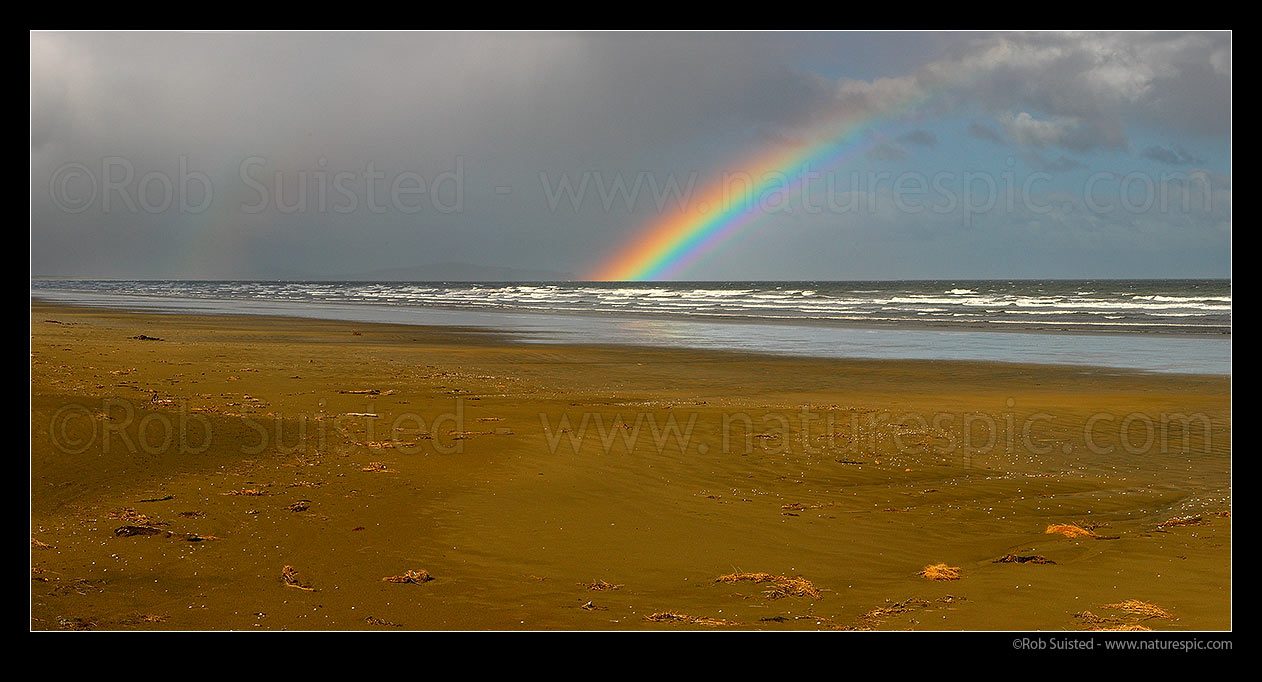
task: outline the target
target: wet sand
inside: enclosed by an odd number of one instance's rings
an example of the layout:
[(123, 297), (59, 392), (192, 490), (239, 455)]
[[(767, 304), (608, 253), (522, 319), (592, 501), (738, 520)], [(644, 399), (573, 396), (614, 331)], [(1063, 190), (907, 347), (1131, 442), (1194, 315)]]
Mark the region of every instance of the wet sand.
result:
[[(534, 345), (484, 331), (261, 317), (158, 315), (37, 303), (32, 306), (31, 548), (32, 629), (1077, 629), (1135, 627), (1169, 631), (1231, 628), (1230, 377), (1009, 364), (818, 359), (633, 347)], [(1077, 538), (1045, 531), (1062, 523), (1090, 532)], [(757, 582), (720, 576), (765, 573)], [(996, 562), (1007, 555), (1040, 560)]]

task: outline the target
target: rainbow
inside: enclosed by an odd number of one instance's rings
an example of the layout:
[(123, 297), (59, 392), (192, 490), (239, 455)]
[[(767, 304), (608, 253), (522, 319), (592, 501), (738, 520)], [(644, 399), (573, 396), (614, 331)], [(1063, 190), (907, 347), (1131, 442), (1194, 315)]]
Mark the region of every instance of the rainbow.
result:
[(728, 174), (699, 194), (687, 207), (645, 227), (588, 276), (592, 281), (640, 281), (672, 278), (765, 215), (767, 199), (778, 193), (778, 203), (793, 196), (818, 172), (834, 167), (866, 148), (864, 135), (879, 125), (908, 114), (929, 99), (928, 92), (921, 91), (901, 97), (876, 111), (843, 113), (828, 126), (830, 133), (820, 143), (792, 146), (777, 144), (773, 149), (762, 151), (736, 166), (742, 170), (740, 177), (751, 178), (740, 197), (731, 196), (732, 174)]

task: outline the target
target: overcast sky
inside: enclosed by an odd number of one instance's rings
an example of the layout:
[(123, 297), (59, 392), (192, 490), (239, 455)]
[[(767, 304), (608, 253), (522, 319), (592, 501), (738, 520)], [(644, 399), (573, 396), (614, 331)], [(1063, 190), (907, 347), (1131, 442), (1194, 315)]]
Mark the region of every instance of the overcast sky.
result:
[[(804, 184), (823, 210), (790, 195), (679, 275), (687, 279), (903, 279), (1029, 277), (1229, 277), (1231, 34), (1088, 34), (791, 33), (645, 34), (34, 34), (31, 38), (31, 268), (34, 276), (157, 278), (330, 278), (439, 262), (588, 275), (681, 204), (655, 196), (653, 188), (704, 189), (766, 150), (845, 143), (849, 152)], [(866, 123), (856, 135), (845, 125)]]

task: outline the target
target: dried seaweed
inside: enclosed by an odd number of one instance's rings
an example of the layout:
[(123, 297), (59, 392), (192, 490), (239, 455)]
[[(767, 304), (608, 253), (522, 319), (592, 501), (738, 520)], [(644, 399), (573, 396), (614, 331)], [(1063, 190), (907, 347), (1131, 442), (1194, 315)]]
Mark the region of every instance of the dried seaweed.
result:
[(386, 582), (420, 584), (434, 580), (434, 579), (427, 570), (422, 569), (420, 570), (409, 570), (400, 575), (385, 577), (381, 579)]
[(1146, 619), (1158, 618), (1163, 619), (1172, 619), (1175, 617), (1165, 610), (1153, 604), (1137, 600), (1128, 600), (1122, 602), (1105, 605), (1105, 608), (1120, 610), (1133, 615)]
[(161, 534), (165, 532), (161, 529), (150, 526), (144, 526), (126, 525), (115, 529), (114, 534), (119, 537), (126, 537), (141, 536)]
[(741, 582), (750, 582), (758, 584), (769, 584), (763, 595), (770, 599), (777, 599), (787, 597), (805, 597), (816, 599), (823, 597), (821, 591), (808, 580), (799, 576), (779, 576), (767, 573), (750, 573), (739, 572), (721, 576), (715, 581), (727, 584), (733, 584)]
[(1071, 524), (1050, 524), (1044, 534), (1059, 534), (1071, 538), (1085, 537), (1094, 538), (1100, 538), (1098, 534), (1090, 530)]
[(645, 616), (644, 620), (657, 623), (721, 626), (725, 626), (740, 625), (737, 622), (720, 619), (705, 617), (697, 617), (675, 612), (664, 611)]
[(219, 539), (215, 536), (176, 532), (164, 530), (153, 526), (145, 526), (125, 525), (114, 530), (115, 537), (128, 537), (160, 535), (164, 537), (185, 540), (191, 542), (199, 542)]
[(607, 591), (618, 590), (624, 586), (621, 584), (615, 584), (602, 580), (597, 580), (590, 583), (577, 583), (581, 586), (592, 591)]
[(1156, 528), (1163, 529), (1172, 527), (1189, 526), (1199, 526), (1207, 523), (1201, 515), (1191, 515), (1173, 518), (1159, 524)]
[(886, 606), (874, 608), (859, 617), (859, 622), (862, 626), (871, 628), (880, 624), (883, 620), (895, 615), (901, 614), (929, 607), (929, 602), (922, 599), (910, 598), (896, 602), (891, 602)]
[(1026, 556), (1013, 554), (1007, 554), (997, 559), (992, 563), (1013, 563), (1024, 564), (1028, 563), (1037, 564), (1055, 564), (1056, 562), (1048, 559), (1040, 555), (1030, 555)]
[(917, 574), (929, 580), (940, 581), (951, 581), (960, 579), (960, 567), (953, 567), (943, 563), (928, 565)]
[(285, 565), (282, 570), (280, 578), (283, 584), (287, 587), (291, 587), (306, 591), (315, 591), (314, 587), (300, 579), (296, 570), (290, 565)]

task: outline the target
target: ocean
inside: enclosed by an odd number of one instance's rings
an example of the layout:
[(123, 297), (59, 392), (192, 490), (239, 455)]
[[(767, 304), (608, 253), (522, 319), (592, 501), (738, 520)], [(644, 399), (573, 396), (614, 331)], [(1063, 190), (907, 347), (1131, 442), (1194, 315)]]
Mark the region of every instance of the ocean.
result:
[(412, 282), (31, 280), (32, 298), (186, 313), (280, 314), (354, 321), (465, 326), (513, 331), (524, 342), (628, 343), (834, 357), (977, 360), (1084, 365), (1170, 372), (1230, 374), (1231, 285), (1229, 280), (983, 280), (811, 282)]

